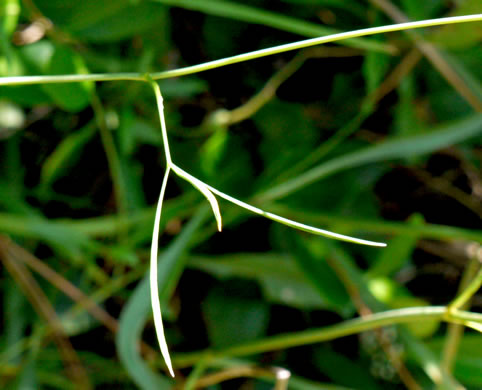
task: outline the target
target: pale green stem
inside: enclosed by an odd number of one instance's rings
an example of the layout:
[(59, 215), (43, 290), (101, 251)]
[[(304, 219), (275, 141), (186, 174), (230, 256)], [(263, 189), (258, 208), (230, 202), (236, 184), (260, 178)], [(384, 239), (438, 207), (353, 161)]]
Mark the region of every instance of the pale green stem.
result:
[[(323, 236), (343, 241), (365, 245), (381, 247), (385, 247), (386, 243), (375, 242), (356, 238), (340, 234), (317, 228), (297, 222), (291, 220), (263, 210), (241, 201), (214, 188), (207, 184), (203, 183), (210, 191), (236, 205), (256, 214), (296, 229)], [(191, 182), (192, 181), (199, 180), (177, 166), (173, 165), (173, 169), (178, 175)]]
[(478, 290), (482, 285), (482, 269), (480, 269), (476, 276), (470, 283), (467, 287), (448, 307), (450, 311), (455, 311), (461, 307), (472, 298), (472, 297)]
[(276, 92), (280, 85), (298, 70), (309, 57), (305, 52), (301, 52), (296, 56), (269, 80), (261, 90), (242, 105), (230, 111), (221, 111), (222, 114), (220, 123), (226, 125), (231, 125), (242, 121), (251, 117), (262, 107), (275, 96)]
[(189, 182), (199, 190), (207, 199), (211, 205), (215, 217), (218, 225), (218, 230), (221, 230), (221, 216), (218, 203), (213, 193), (233, 203), (254, 213), (294, 228), (327, 237), (359, 244), (383, 247), (387, 244), (359, 239), (339, 234), (316, 228), (296, 222), (262, 210), (234, 198), (206, 184), (174, 164), (171, 157), (164, 115), (163, 100), (159, 86), (149, 75), (145, 75), (145, 80), (150, 83), (154, 91), (157, 103), (166, 160), (166, 170), (162, 184), (161, 191), (156, 211), (151, 248), (150, 261), (150, 274), (151, 302), (153, 313), (155, 327), (162, 355), (165, 361), (171, 375), (174, 377), (173, 371), (163, 327), (158, 288), (157, 273), (158, 238), (162, 206), (169, 174), (171, 169), (179, 176)]
[(195, 366), (194, 368), (188, 377), (184, 385), (184, 390), (192, 390), (196, 389), (196, 383), (198, 380), (203, 374), (208, 367), (208, 360), (210, 359), (201, 359)]
[(174, 374), (164, 333), (159, 296), (157, 277), (158, 273), (157, 269), (159, 228), (163, 202), (168, 179), (170, 168), (171, 167), (167, 166), (162, 184), (154, 221), (153, 235), (151, 247), (150, 260), (150, 281), (151, 301), (156, 332), (162, 355), (165, 361), (171, 376), (174, 377)]
[(148, 79), (147, 80), (153, 88), (155, 94), (158, 111), (160, 122), (164, 148), (167, 167), (171, 167), (172, 161), (167, 134), (167, 128), (165, 122), (164, 111), (163, 98), (158, 84), (148, 75), (144, 76), (144, 80)]
[(350, 320), (331, 326), (276, 336), (217, 351), (203, 351), (177, 355), (172, 358), (176, 367), (180, 368), (190, 366), (209, 355), (211, 359), (241, 356), (247, 356), (266, 352), (322, 342), (394, 324), (406, 323), (430, 320), (442, 320), (460, 323), (472, 322), (478, 324), (482, 324), (482, 314), (471, 313), (463, 311), (458, 311), (450, 313), (447, 307), (433, 306), (417, 307), (385, 311)]
[[(91, 103), (95, 116), (95, 118), (107, 160), (114, 191), (116, 201), (119, 213), (125, 217), (127, 214), (128, 207), (125, 189), (125, 184), (119, 157), (112, 134), (106, 125), (104, 108), (103, 108), (102, 103), (95, 90), (92, 93)], [(120, 226), (118, 231), (121, 233), (120, 237), (125, 236), (127, 231)]]
[(218, 225), (218, 230), (221, 230), (221, 217), (218, 204), (213, 193), (241, 207), (254, 213), (296, 229), (331, 238), (354, 243), (373, 246), (386, 247), (385, 243), (376, 242), (355, 238), (306, 225), (288, 219), (265, 211), (241, 201), (218, 190), (201, 181), (195, 177), (188, 173), (172, 162), (164, 116), (163, 101), (160, 89), (157, 83), (148, 76), (146, 78), (154, 90), (158, 107), (165, 153), (166, 157), (167, 167), (173, 170), (176, 174), (192, 184), (205, 196), (210, 203)]
[[(464, 331), (464, 327), (457, 324), (450, 324), (448, 327), (443, 351), (442, 366), (447, 372), (451, 372), (453, 367), (460, 341)], [(479, 264), (476, 258), (472, 258), (464, 271), (459, 288), (459, 293), (462, 293), (467, 287), (476, 274), (479, 267)], [(461, 308), (465, 309), (469, 305), (465, 305)]]
[[(304, 40), (296, 42), (259, 50), (183, 68), (174, 70), (152, 73), (151, 72), (150, 77), (155, 80), (184, 76), (241, 62), (321, 44), (359, 37), (391, 32), (449, 24), (482, 21), (482, 14), (476, 14), (474, 15), (468, 15), (434, 19), (375, 27), (357, 30)], [(0, 78), (0, 85), (19, 85), (45, 83), (62, 83), (88, 81), (106, 81), (127, 80), (146, 81), (146, 74), (138, 73), (132, 73), (91, 74), (81, 75), (27, 76), (6, 77)]]

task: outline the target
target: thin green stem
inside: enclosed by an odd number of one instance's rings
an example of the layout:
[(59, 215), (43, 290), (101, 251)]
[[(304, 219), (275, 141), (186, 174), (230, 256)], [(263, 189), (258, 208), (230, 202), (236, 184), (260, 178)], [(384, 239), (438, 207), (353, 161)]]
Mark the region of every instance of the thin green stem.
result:
[(472, 230), (459, 228), (451, 226), (431, 224), (415, 225), (409, 225), (405, 223), (371, 219), (353, 218), (326, 213), (309, 211), (305, 211), (284, 205), (280, 203), (272, 203), (264, 202), (262, 203), (278, 214), (288, 215), (292, 218), (301, 219), (311, 224), (331, 224), (335, 225), (340, 229), (351, 231), (355, 230), (366, 231), (387, 235), (403, 235), (411, 237), (430, 238), (441, 240), (452, 240), (456, 237), (462, 239), (477, 241), (482, 241), (482, 230)]
[[(94, 90), (91, 100), (91, 104), (94, 111), (96, 123), (97, 125), (107, 160), (114, 191), (117, 206), (121, 215), (126, 216), (128, 207), (124, 180), (119, 156), (115, 145), (114, 138), (111, 132), (106, 125), (105, 114), (101, 101), (96, 92)], [(121, 233), (127, 233), (121, 226), (118, 231)]]
[(309, 57), (306, 52), (300, 52), (287, 64), (270, 79), (260, 91), (253, 96), (244, 104), (230, 111), (221, 111), (222, 115), (221, 118), (225, 120), (220, 122), (221, 124), (230, 125), (240, 122), (249, 118), (274, 97), (279, 86), (297, 71)]
[(167, 128), (165, 122), (164, 111), (163, 98), (158, 84), (148, 75), (143, 77), (145, 77), (152, 87), (154, 91), (159, 115), (162, 136), (163, 140), (163, 144), (167, 166), (170, 167), (172, 166), (172, 160), (169, 145), (167, 133)]
[(339, 240), (365, 245), (385, 247), (386, 243), (375, 242), (356, 238), (305, 225), (265, 211), (241, 201), (216, 189), (201, 181), (173, 163), (170, 153), (169, 144), (165, 122), (164, 115), (162, 94), (158, 85), (150, 76), (146, 76), (146, 78), (153, 88), (158, 106), (162, 134), (167, 165), (168, 169), (172, 169), (178, 176), (189, 182), (199, 190), (207, 199), (211, 205), (215, 217), (217, 222), (219, 232), (222, 224), (220, 211), (218, 203), (213, 193), (241, 207), (254, 213), (296, 229), (323, 236)]
[(201, 377), (208, 367), (208, 360), (210, 359), (204, 358), (206, 359), (202, 359), (197, 363), (192, 371), (188, 377), (184, 385), (184, 390), (192, 390), (196, 389), (197, 382), (199, 379)]
[(188, 173), (173, 163), (170, 152), (164, 114), (162, 94), (158, 85), (149, 75), (145, 75), (145, 80), (150, 83), (154, 91), (157, 103), (166, 160), (166, 170), (161, 188), (161, 191), (156, 211), (151, 248), (150, 259), (150, 272), (151, 302), (154, 318), (155, 327), (162, 355), (165, 361), (171, 375), (174, 377), (173, 371), (163, 327), (159, 296), (157, 276), (158, 237), (162, 206), (163, 202), (169, 174), (171, 169), (179, 176), (189, 182), (201, 192), (206, 197), (210, 204), (218, 225), (218, 230), (221, 230), (221, 216), (218, 203), (213, 193), (233, 203), (254, 213), (294, 228), (327, 237), (359, 244), (383, 247), (387, 244), (359, 239), (335, 233), (305, 225), (262, 210), (243, 202), (224, 193), (206, 184)]
[[(205, 376), (199, 379), (195, 384), (195, 388), (205, 388), (220, 384), (225, 381), (237, 378), (247, 378), (245, 377), (257, 378), (267, 380), (274, 380), (274, 390), (285, 390), (288, 388), (288, 384), (291, 374), (289, 371), (283, 368), (273, 367), (266, 368), (243, 364), (234, 366), (230, 365), (222, 370)], [(185, 388), (187, 390), (187, 383)]]
[(157, 275), (158, 275), (157, 267), (158, 255), (158, 246), (159, 230), (162, 207), (168, 180), (170, 169), (169, 165), (165, 172), (162, 184), (156, 212), (154, 224), (150, 258), (150, 282), (151, 302), (156, 332), (162, 355), (166, 363), (166, 365), (172, 377), (174, 377), (174, 375), (165, 337), (164, 332), (159, 296)]
[[(447, 372), (451, 373), (456, 356), (459, 344), (463, 334), (464, 328), (463, 326), (456, 324), (450, 324), (448, 327), (443, 352), (442, 363), (441, 361), (442, 366)], [(459, 293), (462, 293), (467, 287), (476, 274), (479, 267), (479, 263), (475, 257), (473, 257), (465, 269), (459, 287)], [(465, 305), (461, 308), (466, 309), (468, 305)]]
[(482, 285), (482, 267), (474, 278), (466, 288), (448, 307), (451, 311), (455, 311), (467, 303), (478, 290)]
[[(448, 307), (432, 306), (391, 310), (350, 320), (331, 326), (294, 333), (275, 336), (233, 347), (216, 351), (209, 352), (212, 359), (245, 356), (276, 350), (282, 350), (288, 348), (327, 341), (389, 325), (431, 320), (443, 320), (451, 322), (472, 322), (482, 324), (482, 314), (471, 313), (460, 311), (449, 313)], [(173, 364), (179, 368), (191, 366), (206, 356), (207, 350), (184, 354), (173, 355)]]
[[(459, 23), (482, 21), (482, 14), (476, 14), (470, 15), (433, 19), (375, 27), (357, 30), (304, 40), (296, 42), (259, 50), (183, 68), (161, 72), (151, 73), (149, 76), (154, 80), (164, 79), (183, 76), (201, 72), (233, 64), (308, 47), (353, 38), (391, 32), (435, 26)], [(131, 73), (93, 74), (83, 75), (21, 76), (0, 78), (0, 85), (16, 85), (78, 82), (87, 81), (116, 81), (123, 80), (146, 81), (146, 74), (133, 72)]]

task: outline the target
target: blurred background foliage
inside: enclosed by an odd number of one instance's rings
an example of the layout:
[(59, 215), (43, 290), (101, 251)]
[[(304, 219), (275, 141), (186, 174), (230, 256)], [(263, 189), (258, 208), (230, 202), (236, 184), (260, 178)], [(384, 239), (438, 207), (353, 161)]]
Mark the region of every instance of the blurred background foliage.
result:
[[(206, 373), (231, 373), (247, 365), (288, 368), (292, 374), (290, 389), (375, 389), (482, 388), (482, 335), (467, 330), (455, 358), (444, 351), (448, 326), (435, 321), (421, 321), (404, 328), (394, 326), (331, 341), (255, 354), (229, 352), (231, 348), (282, 333), (293, 334), (390, 308), (447, 304), (457, 293), (471, 243), (481, 242), (482, 79), (481, 23), (466, 23), (407, 33), (391, 33), (267, 57), (189, 76), (160, 81), (173, 158), (179, 166), (218, 189), (270, 211), (334, 231), (388, 242), (387, 249), (374, 249), (313, 237), (249, 214), (222, 200), (224, 231), (218, 234), (201, 195), (183, 180), (171, 178), (163, 211), (159, 278), (167, 335), (177, 372), (175, 382), (164, 376), (155, 338), (145, 275), (154, 214), (165, 162), (154, 96), (147, 84), (129, 81), (46, 84), (0, 87), (0, 232), (1, 282), (0, 387), (11, 389), (129, 389), (190, 388), (209, 383)], [(281, 1), (161, 0), (1, 0), (0, 76), (160, 71), (177, 68), (320, 35), (410, 20), (482, 13), (479, 0), (371, 0), (285, 0)], [(214, 389), (272, 389), (272, 379), (260, 379), (238, 378), (209, 386)], [(440, 384), (427, 367), (441, 360), (450, 380)], [(184, 352), (220, 349), (217, 360), (207, 360), (205, 353), (184, 356)], [(481, 311), (482, 297), (476, 294), (471, 309)]]

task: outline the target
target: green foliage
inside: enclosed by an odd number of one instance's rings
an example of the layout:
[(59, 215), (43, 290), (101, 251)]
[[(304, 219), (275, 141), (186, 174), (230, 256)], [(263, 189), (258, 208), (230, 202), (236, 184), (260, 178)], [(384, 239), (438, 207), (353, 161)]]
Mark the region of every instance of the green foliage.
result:
[[(0, 2), (0, 243), (1, 279), (0, 388), (85, 389), (95, 388), (146, 389), (192, 388), (211, 378), (254, 376), (237, 380), (240, 386), (283, 389), (274, 367), (284, 367), (292, 373), (289, 389), (387, 389), (410, 388), (475, 389), (482, 387), (480, 299), (475, 299), (472, 313), (467, 302), (480, 286), (482, 274), (476, 269), (468, 288), (457, 291), (460, 277), (470, 257), (480, 256), (480, 205), (482, 110), (480, 38), (480, 14), (469, 24), (456, 19), (434, 22), (443, 25), (418, 32), (430, 49), (418, 57), (414, 36), (389, 26), (398, 20), (387, 10), (391, 4), (410, 20), (481, 13), (480, 1), (416, 1), (286, 0), (282, 1), (172, 0), (137, 1), (7, 0)], [(163, 357), (169, 368), (170, 352), (176, 379), (167, 378)], [(353, 245), (357, 243), (380, 245), (379, 240), (389, 244), (385, 249)], [(447, 331), (444, 322), (468, 327)], [(350, 39), (327, 35), (350, 31)], [(151, 240), (151, 274), (147, 273)], [(292, 49), (305, 50), (293, 59)], [(159, 208), (153, 209), (161, 188)], [(379, 26), (377, 30), (354, 31)]]
[[(56, 45), (48, 41), (43, 41), (27, 46), (20, 52), (24, 63), (32, 74), (56, 75), (54, 74), (84, 74), (88, 72), (81, 57), (68, 47)], [(66, 84), (60, 85), (41, 85), (42, 89), (52, 100), (57, 105), (64, 110), (76, 112), (85, 108), (90, 103), (90, 91), (93, 87), (92, 83), (85, 83)]]

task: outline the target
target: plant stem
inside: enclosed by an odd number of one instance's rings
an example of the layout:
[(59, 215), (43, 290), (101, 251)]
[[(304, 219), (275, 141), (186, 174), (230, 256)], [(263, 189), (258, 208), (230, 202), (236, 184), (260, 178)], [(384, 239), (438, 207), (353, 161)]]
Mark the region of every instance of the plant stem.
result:
[[(456, 356), (459, 344), (463, 334), (464, 328), (463, 326), (456, 324), (449, 324), (445, 341), (443, 352), (443, 356), (441, 364), (444, 369), (448, 372), (452, 371), (453, 366)], [(473, 257), (465, 269), (459, 287), (459, 293), (462, 293), (467, 287), (476, 274), (479, 267), (479, 263), (475, 257)], [(466, 309), (468, 305), (464, 305), (462, 309)]]
[[(482, 285), (482, 268), (480, 268), (477, 274), (467, 286), (459, 295), (447, 308), (451, 311), (455, 311), (464, 306), (478, 290)], [(475, 261), (480, 265), (480, 260), (475, 256)], [(482, 250), (479, 246), (478, 251), (482, 253)]]
[(246, 103), (230, 111), (223, 111), (225, 121), (220, 123), (228, 126), (247, 119), (254, 115), (258, 110), (274, 97), (279, 86), (297, 71), (309, 57), (307, 56), (306, 52), (300, 52), (268, 81), (262, 89), (248, 100)]
[[(432, 64), (446, 80), (467, 102), (473, 108), (478, 112), (482, 112), (482, 102), (478, 97), (470, 88), (464, 80), (449, 64), (445, 59), (442, 52), (432, 44), (426, 41), (415, 31), (407, 31), (407, 35), (413, 40), (414, 44), (418, 49)], [(404, 23), (410, 20), (404, 13), (388, 0), (370, 0), (370, 2), (380, 9), (397, 23)]]
[(331, 224), (335, 225), (340, 229), (367, 231), (387, 235), (404, 235), (412, 237), (431, 238), (441, 240), (450, 240), (455, 237), (468, 240), (478, 241), (482, 241), (482, 230), (469, 230), (450, 226), (433, 224), (415, 225), (407, 225), (406, 223), (369, 219), (359, 219), (319, 212), (309, 212), (289, 207), (280, 203), (262, 203), (278, 214), (288, 215), (292, 218), (301, 219), (311, 224)]
[[(381, 247), (385, 247), (386, 243), (375, 242), (356, 238), (332, 232), (296, 222), (272, 213), (267, 212), (258, 208), (241, 201), (218, 190), (201, 181), (178, 166), (173, 162), (170, 153), (169, 144), (164, 116), (163, 101), (160, 89), (157, 83), (147, 74), (146, 79), (151, 85), (155, 93), (157, 103), (166, 158), (167, 170), (171, 169), (180, 177), (191, 183), (195, 187), (206, 197), (210, 204), (218, 225), (218, 230), (221, 231), (221, 215), (217, 201), (213, 194), (215, 194), (247, 210), (272, 220), (299, 230), (326, 237), (358, 244)], [(158, 204), (158, 209), (162, 206), (162, 202)], [(161, 223), (156, 219), (155, 225)], [(151, 263), (152, 261), (153, 252), (151, 252)]]
[(158, 83), (155, 82), (150, 75), (145, 75), (144, 77), (149, 83), (153, 89), (155, 94), (156, 100), (159, 116), (163, 141), (163, 145), (165, 154), (166, 162), (168, 168), (172, 167), (172, 160), (169, 145), (167, 133), (167, 128), (165, 123), (164, 110), (163, 99)]
[[(103, 108), (102, 103), (95, 90), (92, 93), (91, 103), (95, 116), (96, 123), (98, 128), (104, 150), (107, 160), (114, 191), (116, 201), (119, 212), (119, 214), (125, 217), (127, 214), (128, 207), (123, 174), (119, 157), (112, 134), (108, 127), (106, 125), (104, 108)], [(119, 228), (120, 238), (125, 237), (127, 232), (121, 225)]]
[(162, 355), (166, 363), (166, 365), (172, 377), (174, 377), (174, 375), (165, 337), (164, 332), (159, 296), (157, 274), (158, 276), (157, 266), (158, 256), (158, 245), (159, 229), (162, 207), (170, 169), (169, 165), (165, 172), (162, 184), (155, 217), (152, 242), (151, 246), (150, 267), (150, 281), (151, 303), (156, 331)]
[(0, 237), (0, 259), (12, 276), (16, 281), (25, 295), (29, 300), (35, 310), (39, 315), (50, 326), (61, 357), (68, 369), (69, 375), (78, 388), (84, 390), (90, 390), (92, 387), (87, 373), (69, 339), (65, 333), (57, 313), (45, 293), (36, 281), (33, 276), (20, 259), (25, 254), (21, 250), (6, 237)]
[[(482, 21), (482, 14), (476, 14), (470, 15), (433, 19), (375, 27), (334, 34), (327, 36), (309, 39), (250, 52), (179, 69), (153, 73), (147, 75), (154, 80), (164, 79), (183, 76), (201, 72), (237, 63), (304, 48), (321, 44), (359, 37), (391, 32), (449, 24)], [(25, 76), (6, 77), (0, 78), (0, 85), (17, 85), (78, 82), (87, 81), (117, 81), (122, 80), (145, 81), (146, 79), (146, 74), (131, 72), (133, 73), (112, 73), (79, 75)]]
[[(223, 198), (236, 205), (254, 213), (277, 222), (296, 229), (318, 235), (343, 241), (365, 245), (380, 247), (386, 247), (385, 243), (370, 241), (356, 238), (340, 234), (317, 228), (291, 220), (269, 212), (265, 211), (239, 200), (212, 187), (207, 184), (203, 183), (211, 192)], [(189, 181), (199, 180), (177, 166), (175, 166), (176, 173)]]
[[(467, 322), (482, 323), (482, 314), (471, 313), (463, 311), (450, 312), (447, 307), (439, 306), (428, 306), (391, 310), (346, 321), (335, 325), (294, 333), (275, 336), (237, 346), (232, 347), (221, 350), (209, 352), (212, 359), (240, 356), (245, 356), (304, 345), (322, 342), (393, 324), (423, 321), (428, 319), (437, 320), (443, 320), (451, 322)], [(206, 356), (207, 351), (196, 352), (176, 355), (172, 358), (175, 366), (180, 368), (190, 366)]]
[(184, 385), (184, 390), (195, 390), (197, 386), (198, 379), (203, 375), (204, 371), (208, 368), (208, 359), (204, 359), (199, 361), (189, 375)]

